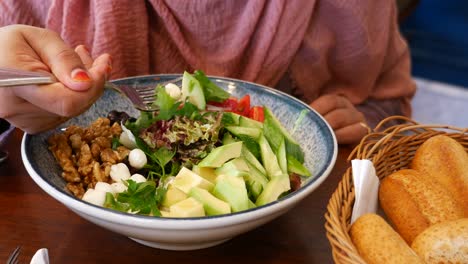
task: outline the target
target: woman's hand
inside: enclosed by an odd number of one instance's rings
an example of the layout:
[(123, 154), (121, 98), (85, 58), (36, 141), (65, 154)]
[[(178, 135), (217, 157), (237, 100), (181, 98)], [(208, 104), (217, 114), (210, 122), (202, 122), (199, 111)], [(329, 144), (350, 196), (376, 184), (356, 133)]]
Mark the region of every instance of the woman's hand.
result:
[(339, 144), (356, 144), (368, 133), (368, 129), (366, 126), (366, 121), (364, 115), (359, 111), (355, 107), (347, 98), (341, 95), (328, 94), (318, 98), (309, 105), (323, 116), (331, 126), (335, 133)]
[(14, 25), (0, 28), (0, 67), (6, 67), (52, 74), (56, 77), (57, 82), (47, 85), (32, 85), (0, 88), (0, 118), (6, 119), (13, 125), (29, 133), (36, 133), (47, 130), (56, 126), (70, 118), (83, 112), (98, 99), (102, 92), (103, 86), (110, 69), (110, 58), (109, 54), (104, 54), (93, 60), (84, 46), (79, 46), (74, 50), (67, 46), (57, 33), (45, 29), (21, 25)]

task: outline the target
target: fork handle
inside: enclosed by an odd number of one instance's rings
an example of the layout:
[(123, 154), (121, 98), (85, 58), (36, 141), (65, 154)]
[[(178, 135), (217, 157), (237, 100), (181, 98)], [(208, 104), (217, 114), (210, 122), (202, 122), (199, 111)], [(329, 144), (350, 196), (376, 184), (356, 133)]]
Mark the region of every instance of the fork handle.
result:
[(0, 87), (17, 86), (27, 85), (36, 84), (49, 84), (55, 82), (55, 81), (52, 77), (44, 76), (42, 77), (20, 77), (10, 78), (0, 79)]
[(45, 73), (36, 72), (10, 68), (0, 67), (0, 87), (9, 86), (14, 86), (34, 84), (49, 84), (55, 82), (55, 78), (52, 76)]

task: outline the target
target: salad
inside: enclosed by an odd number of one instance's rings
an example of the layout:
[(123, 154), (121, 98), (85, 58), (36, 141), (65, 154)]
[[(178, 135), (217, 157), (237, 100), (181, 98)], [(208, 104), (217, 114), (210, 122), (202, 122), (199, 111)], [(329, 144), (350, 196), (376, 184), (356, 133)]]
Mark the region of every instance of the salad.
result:
[(250, 94), (238, 99), (214, 84), (201, 70), (193, 73), (184, 72), (181, 88), (173, 83), (156, 87), (154, 104), (158, 110), (154, 112), (141, 112), (138, 118), (129, 117), (127, 113), (113, 111), (105, 118), (99, 118), (88, 129), (70, 125), (63, 134), (53, 135), (49, 140), (49, 148), (63, 169), (63, 177), (67, 182), (67, 189), (79, 198), (93, 204), (128, 213), (162, 217), (198, 217), (233, 213), (264, 205), (274, 201), (300, 187), (302, 178), (311, 176), (310, 172), (304, 165), (304, 155), (300, 146), (267, 106), (251, 106)]

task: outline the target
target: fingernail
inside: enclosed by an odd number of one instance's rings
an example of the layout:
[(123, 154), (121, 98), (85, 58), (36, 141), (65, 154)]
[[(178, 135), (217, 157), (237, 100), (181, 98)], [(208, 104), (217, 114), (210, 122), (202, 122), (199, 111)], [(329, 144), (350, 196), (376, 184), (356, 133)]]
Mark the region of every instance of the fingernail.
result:
[(91, 81), (91, 79), (89, 75), (85, 70), (78, 68), (71, 72), (71, 76), (74, 81), (81, 82), (86, 82)]
[(109, 75), (111, 75), (112, 71), (112, 67), (109, 63), (109, 65), (107, 65), (106, 73)]
[(82, 45), (82, 47), (87, 54), (91, 54), (90, 53), (88, 49), (85, 45)]

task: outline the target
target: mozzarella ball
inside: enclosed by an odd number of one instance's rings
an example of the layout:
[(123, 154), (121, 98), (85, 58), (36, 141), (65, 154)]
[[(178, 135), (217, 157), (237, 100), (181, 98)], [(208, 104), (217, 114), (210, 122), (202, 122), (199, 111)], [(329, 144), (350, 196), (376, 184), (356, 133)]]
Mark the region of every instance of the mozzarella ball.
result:
[(165, 85), (165, 90), (173, 99), (178, 100), (181, 96), (181, 90), (176, 84), (172, 83), (169, 83)]
[(136, 182), (137, 183), (146, 182), (146, 178), (143, 175), (139, 174), (134, 174), (129, 178), (132, 180)]
[(90, 188), (90, 189), (87, 190), (83, 196), (82, 199), (83, 200), (90, 203), (95, 205), (102, 206), (104, 205), (106, 193), (102, 191)]
[(130, 130), (128, 129), (122, 124), (121, 126), (122, 128), (122, 133), (120, 134), (119, 141), (122, 145), (130, 149), (132, 149), (136, 148), (136, 140), (134, 136)]
[(110, 184), (103, 182), (97, 182), (94, 188), (96, 190), (106, 192), (104, 193), (111, 192), (109, 193), (114, 193), (114, 191), (111, 186)]
[(144, 164), (145, 166), (147, 162), (147, 158), (145, 153), (140, 149), (134, 149), (130, 151), (128, 159), (130, 164), (133, 168), (140, 169), (144, 167)]
[(129, 170), (125, 163), (119, 163), (111, 166), (110, 171), (110, 175), (114, 182), (121, 182), (122, 180), (126, 180), (130, 178), (131, 175)]
[(112, 183), (111, 186), (113, 190), (114, 193), (121, 193), (126, 191), (128, 187), (122, 182), (114, 182), (116, 183)]

